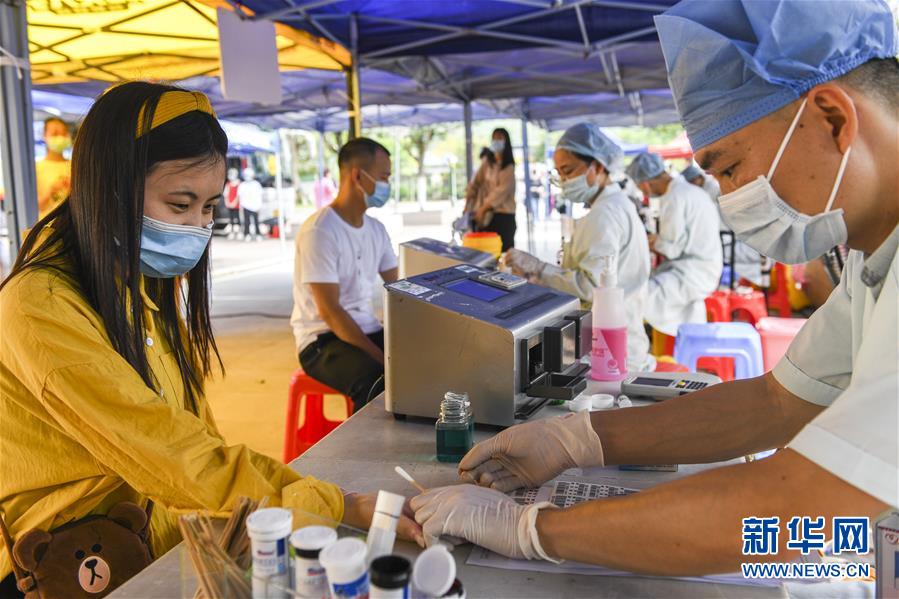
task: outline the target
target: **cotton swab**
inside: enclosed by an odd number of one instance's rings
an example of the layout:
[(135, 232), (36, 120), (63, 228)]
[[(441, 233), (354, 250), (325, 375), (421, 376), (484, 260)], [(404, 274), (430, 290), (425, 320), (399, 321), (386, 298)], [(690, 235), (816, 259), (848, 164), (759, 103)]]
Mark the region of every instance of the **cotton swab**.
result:
[(398, 474), (412, 485), (423, 494), (428, 490), (420, 484), (407, 472), (400, 466), (396, 466), (394, 471)]

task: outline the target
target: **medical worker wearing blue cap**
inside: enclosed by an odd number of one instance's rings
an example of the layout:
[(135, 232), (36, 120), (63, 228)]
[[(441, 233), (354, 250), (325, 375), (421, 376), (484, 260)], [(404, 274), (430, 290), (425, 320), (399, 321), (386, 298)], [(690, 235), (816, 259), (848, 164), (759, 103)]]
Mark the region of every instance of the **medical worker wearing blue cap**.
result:
[[(690, 575), (734, 571), (745, 561), (789, 561), (800, 554), (786, 547), (792, 517), (824, 517), (822, 533), (830, 539), (833, 517), (877, 517), (889, 507), (899, 506), (899, 399), (897, 343), (899, 288), (899, 134), (899, 68), (894, 17), (883, 0), (684, 0), (656, 20), (676, 103), (700, 165), (714, 174), (722, 184), (721, 208), (736, 235), (764, 254), (787, 263), (807, 262), (842, 242), (852, 248), (840, 285), (807, 323), (773, 372), (757, 378), (726, 383), (655, 405), (540, 420), (513, 427), (476, 446), (459, 464), (464, 479), (482, 484), (435, 488), (411, 501), (426, 536), (455, 535), (517, 558), (566, 559), (655, 574)], [(717, 462), (777, 447), (786, 448), (766, 459), (716, 468), (631, 495), (556, 510), (551, 505), (520, 506), (498, 490), (541, 484), (568, 468), (598, 465)], [(779, 517), (778, 551), (770, 555), (742, 555), (742, 519), (755, 516)]]
[(681, 323), (706, 323), (705, 299), (717, 289), (723, 267), (718, 213), (709, 195), (680, 176), (667, 173), (662, 157), (654, 153), (644, 152), (635, 157), (626, 171), (646, 196), (659, 198), (660, 206), (658, 234), (650, 237), (650, 248), (663, 258), (650, 277), (646, 305), (644, 309), (646, 321), (655, 329), (667, 335), (675, 336)]
[(655, 359), (649, 352), (649, 341), (644, 326), (644, 307), (650, 268), (650, 257), (647, 237), (634, 205), (610, 176), (623, 155), (621, 148), (605, 135), (596, 124), (581, 123), (567, 129), (557, 143), (553, 158), (558, 175), (563, 197), (573, 204), (583, 204), (590, 208), (589, 213), (575, 221), (571, 238), (563, 248), (562, 265), (549, 264), (523, 251), (512, 249), (505, 254), (504, 261), (515, 273), (527, 277), (536, 283), (576, 295), (585, 307), (591, 306), (594, 287), (598, 285), (603, 256), (615, 256), (617, 264), (618, 286), (624, 290), (627, 314), (627, 369), (632, 372), (651, 371), (656, 367)]

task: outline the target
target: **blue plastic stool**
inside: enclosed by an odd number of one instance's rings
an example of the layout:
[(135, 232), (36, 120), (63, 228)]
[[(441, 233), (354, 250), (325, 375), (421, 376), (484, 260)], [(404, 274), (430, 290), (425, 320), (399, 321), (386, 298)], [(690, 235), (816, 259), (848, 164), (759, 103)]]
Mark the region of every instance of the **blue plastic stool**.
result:
[(742, 322), (725, 322), (721, 323), (687, 323), (680, 325), (675, 342), (674, 358), (676, 362), (686, 365), (692, 373), (696, 371), (697, 360), (702, 357), (717, 357), (721, 356), (732, 357), (735, 363), (735, 379), (745, 379), (762, 375), (764, 371), (760, 334), (751, 324)]
[(733, 274), (733, 268), (729, 265), (723, 265), (721, 277), (719, 282), (719, 286), (725, 288), (732, 288)]

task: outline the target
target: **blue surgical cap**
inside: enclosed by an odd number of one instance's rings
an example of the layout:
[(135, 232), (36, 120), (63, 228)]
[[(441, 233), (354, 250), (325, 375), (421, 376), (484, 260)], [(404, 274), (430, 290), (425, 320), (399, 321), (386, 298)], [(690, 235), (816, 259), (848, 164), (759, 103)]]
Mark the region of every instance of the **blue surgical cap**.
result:
[(694, 151), (699, 149), (787, 105), (816, 85), (839, 77), (872, 59), (896, 57), (897, 39), (893, 14), (883, 0), (683, 0), (655, 19), (675, 102)]
[(650, 180), (662, 174), (665, 170), (665, 166), (661, 157), (655, 153), (643, 152), (635, 157), (626, 170), (626, 174), (632, 178), (638, 184)]
[(579, 123), (567, 129), (563, 134), (556, 145), (556, 149), (562, 149), (575, 153), (591, 157), (599, 162), (609, 171), (615, 168), (623, 155), (622, 149), (602, 132), (597, 125), (586, 123)]
[(685, 169), (680, 173), (684, 178), (689, 181), (701, 176), (703, 176), (706, 174), (699, 167), (694, 164), (691, 164)]

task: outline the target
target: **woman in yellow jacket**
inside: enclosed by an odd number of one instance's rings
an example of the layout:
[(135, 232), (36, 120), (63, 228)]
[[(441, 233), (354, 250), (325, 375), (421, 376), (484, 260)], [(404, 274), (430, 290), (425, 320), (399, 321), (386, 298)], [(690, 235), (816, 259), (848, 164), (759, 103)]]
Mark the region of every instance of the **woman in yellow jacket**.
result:
[[(47, 531), (90, 515), (105, 514), (120, 501), (155, 502), (149, 540), (156, 557), (180, 541), (174, 517), (178, 512), (204, 510), (225, 515), (239, 496), (268, 497), (270, 504), (295, 508), (360, 527), (369, 526), (374, 497), (343, 492), (335, 485), (299, 475), (286, 466), (241, 446), (228, 445), (217, 430), (202, 387), (218, 358), (208, 312), (209, 242), (214, 208), (221, 198), (228, 141), (205, 95), (168, 86), (137, 82), (116, 86), (100, 97), (89, 112), (74, 144), (71, 197), (39, 222), (27, 237), (12, 272), (0, 288), (0, 312), (3, 324), (0, 354), (0, 507), (13, 536), (33, 528)], [(420, 541), (420, 527), (404, 517), (399, 532)], [(0, 549), (0, 581), (12, 574), (6, 548)]]

